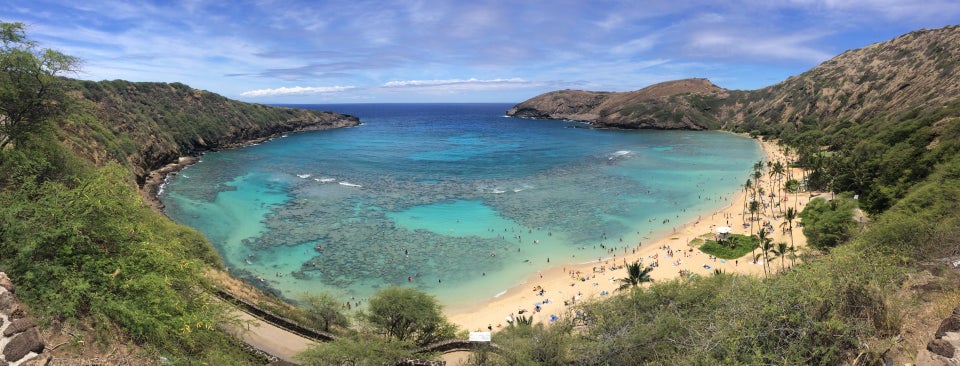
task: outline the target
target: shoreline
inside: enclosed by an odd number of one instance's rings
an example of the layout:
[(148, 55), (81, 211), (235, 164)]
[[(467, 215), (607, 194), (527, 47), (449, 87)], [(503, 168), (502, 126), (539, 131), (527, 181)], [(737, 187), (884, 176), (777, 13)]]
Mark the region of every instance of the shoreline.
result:
[(146, 177), (143, 184), (138, 190), (145, 201), (155, 210), (166, 217), (164, 210), (165, 206), (159, 198), (159, 194), (163, 185), (164, 185), (171, 174), (175, 174), (192, 165), (200, 161), (200, 156), (183, 156), (178, 158), (176, 162), (169, 163), (158, 169), (150, 171)]
[[(731, 203), (714, 211), (701, 212), (698, 219), (679, 224), (673, 233), (668, 232), (642, 239), (643, 245), (621, 247), (622, 243), (612, 255), (599, 261), (595, 260), (577, 263), (557, 264), (507, 286), (505, 290), (484, 301), (443, 311), (450, 322), (466, 330), (473, 331), (496, 330), (507, 325), (506, 318), (523, 310), (523, 316), (532, 314), (533, 322), (549, 323), (551, 316), (564, 317), (568, 310), (564, 302), (571, 303), (595, 300), (616, 292), (619, 285), (617, 279), (626, 277), (624, 264), (640, 260), (645, 266), (657, 259), (659, 266), (650, 273), (655, 282), (679, 277), (681, 271), (701, 275), (710, 275), (716, 269), (729, 273), (760, 275), (764, 273), (764, 265), (750, 263), (750, 253), (735, 261), (709, 260), (705, 254), (687, 245), (689, 241), (715, 231), (715, 226), (732, 226), (734, 233), (750, 235), (750, 230), (741, 225), (742, 203), (748, 194), (741, 189), (730, 193)], [(164, 207), (158, 196), (163, 185), (169, 177), (200, 161), (203, 151), (194, 156), (184, 156), (149, 173), (139, 191), (150, 206), (165, 216)], [(763, 162), (785, 160), (775, 141), (759, 141)], [(289, 131), (216, 148), (208, 151), (249, 146), (299, 131)], [(798, 248), (804, 246), (806, 240), (799, 231), (795, 231), (794, 240)], [(774, 241), (790, 241), (778, 230), (772, 236)], [(815, 192), (804, 192), (800, 198), (805, 205)], [(761, 219), (775, 221), (769, 215), (770, 209), (765, 209)], [(761, 177), (761, 185), (768, 187), (770, 176)], [(544, 289), (543, 296), (533, 292), (533, 288)], [(540, 312), (535, 312), (535, 303), (540, 303)], [(793, 195), (787, 195), (788, 200), (794, 200)], [(800, 169), (791, 169), (794, 173)], [(608, 269), (612, 265), (617, 269)]]
[[(508, 289), (494, 297), (473, 305), (443, 310), (449, 321), (468, 331), (495, 331), (508, 325), (508, 318), (521, 315), (532, 317), (534, 323), (540, 322), (548, 324), (554, 319), (568, 316), (569, 305), (583, 301), (591, 301), (615, 294), (620, 283), (616, 280), (627, 276), (624, 264), (639, 261), (645, 266), (657, 261), (658, 265), (650, 274), (655, 282), (679, 278), (682, 272), (703, 276), (712, 274), (715, 269), (728, 273), (764, 275), (764, 264), (752, 262), (751, 253), (735, 260), (725, 260), (713, 258), (689, 245), (689, 241), (713, 233), (718, 226), (730, 226), (735, 234), (751, 235), (751, 228), (743, 226), (743, 206), (748, 194), (742, 189), (732, 192), (730, 204), (711, 212), (702, 212), (697, 219), (679, 225), (673, 233), (666, 233), (643, 240), (642, 244), (618, 247), (613, 257), (576, 264), (558, 264), (510, 285)], [(778, 227), (784, 220), (770, 214), (773, 208), (762, 209), (758, 223), (769, 220), (777, 228), (770, 236), (774, 242), (790, 242), (790, 235)], [(759, 141), (764, 162), (787, 161), (775, 141)], [(798, 211), (817, 193), (808, 191), (798, 195), (786, 194), (784, 205), (796, 204)], [(800, 230), (794, 230), (793, 243), (798, 248), (805, 246), (806, 241)], [(769, 187), (771, 177), (764, 173), (759, 186)], [(778, 259), (770, 262), (771, 270), (777, 271), (781, 263)], [(801, 170), (793, 168), (788, 172), (795, 176)]]
[[(142, 198), (155, 210), (165, 216), (164, 205), (158, 196), (161, 188), (170, 174), (174, 174), (200, 161), (200, 157), (207, 152), (246, 147), (255, 145), (290, 134), (306, 132), (355, 127), (362, 124), (357, 117), (343, 114), (336, 114), (343, 117), (333, 121), (334, 124), (338, 123), (342, 125), (326, 125), (321, 123), (324, 121), (316, 121), (312, 124), (293, 126), (287, 130), (276, 131), (264, 136), (240, 140), (233, 142), (228, 142), (216, 147), (197, 150), (177, 158), (177, 161), (168, 163), (159, 168), (150, 170), (145, 176), (136, 178), (143, 178), (143, 183), (138, 185), (138, 190)], [(334, 112), (319, 111), (323, 113), (332, 113)]]

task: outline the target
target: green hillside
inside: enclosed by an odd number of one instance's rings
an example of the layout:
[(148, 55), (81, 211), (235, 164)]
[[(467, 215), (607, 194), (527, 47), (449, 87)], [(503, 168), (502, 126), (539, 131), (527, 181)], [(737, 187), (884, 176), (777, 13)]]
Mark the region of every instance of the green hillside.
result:
[(222, 268), (219, 257), (200, 232), (174, 223), (149, 207), (137, 192), (149, 170), (205, 150), (228, 147), (286, 132), (357, 125), (357, 118), (332, 113), (272, 107), (237, 102), (181, 84), (77, 81), (61, 77), (75, 69), (78, 60), (55, 51), (40, 49), (26, 38), (19, 23), (0, 23), (0, 161), (0, 267), (14, 279), (18, 296), (58, 340), (65, 340), (58, 352), (89, 359), (118, 347), (135, 351), (130, 362), (190, 364), (260, 364), (264, 360), (242, 349), (238, 340), (222, 332), (218, 326), (232, 322), (224, 306), (211, 300), (211, 284), (204, 275), (209, 269)]
[[(914, 363), (917, 351), (924, 348), (939, 323), (960, 303), (959, 273), (948, 264), (960, 258), (960, 153), (960, 72), (955, 68), (960, 52), (960, 27), (919, 31), (845, 53), (809, 71), (772, 86), (754, 91), (724, 91), (716, 94), (708, 108), (726, 129), (777, 140), (800, 157), (798, 165), (808, 170), (807, 187), (841, 193), (835, 201), (814, 201), (801, 215), (808, 238), (835, 238), (804, 256), (803, 263), (778, 276), (759, 278), (723, 274), (703, 279), (664, 282), (576, 309), (581, 316), (565, 327), (536, 330), (533, 335), (502, 333), (497, 341), (536, 354), (546, 346), (534, 340), (548, 336), (561, 341), (559, 362), (574, 364), (832, 364), (881, 365), (889, 360), (895, 364)], [(864, 226), (854, 224), (851, 211), (840, 208), (859, 205), (869, 216), (870, 223)], [(678, 91), (675, 99), (705, 94)], [(811, 225), (816, 221), (830, 221), (830, 225)]]
[[(580, 100), (567, 114), (611, 116), (619, 129), (667, 120), (673, 128), (720, 128), (777, 139), (801, 156), (798, 164), (809, 171), (807, 187), (839, 193), (834, 201), (816, 201), (801, 215), (808, 237), (830, 237), (785, 273), (766, 278), (721, 274), (701, 278), (657, 282), (572, 308), (571, 315), (551, 326), (520, 324), (496, 333), (494, 339), (503, 349), (496, 354), (481, 354), (487, 364), (680, 365), (751, 364), (842, 364), (873, 365), (910, 362), (931, 337), (932, 329), (960, 303), (960, 276), (947, 264), (960, 256), (960, 75), (954, 65), (960, 53), (960, 27), (915, 32), (841, 55), (805, 73), (758, 91), (724, 91), (702, 80), (669, 83), (636, 94), (556, 92)], [(108, 351), (119, 345), (135, 350), (137, 361), (182, 364), (250, 364), (263, 363), (215, 326), (229, 322), (225, 309), (205, 296), (212, 286), (202, 273), (222, 265), (208, 242), (195, 230), (176, 225), (148, 207), (136, 192), (150, 171), (178, 158), (290, 131), (356, 125), (356, 117), (240, 103), (181, 84), (77, 81), (61, 77), (77, 67), (76, 59), (55, 51), (39, 49), (24, 36), (21, 24), (0, 23), (0, 226), (0, 266), (15, 280), (18, 295), (46, 327), (68, 339), (59, 352)], [(433, 315), (429, 325), (379, 338), (359, 330), (345, 331), (355, 339), (340, 345), (339, 351), (383, 349), (397, 355), (409, 351), (411, 333), (421, 343), (451, 335), (448, 325)], [(853, 224), (851, 210), (858, 206), (868, 213), (869, 224)], [(335, 345), (314, 357), (320, 361), (339, 349)], [(533, 106), (517, 109), (533, 117), (542, 117)]]

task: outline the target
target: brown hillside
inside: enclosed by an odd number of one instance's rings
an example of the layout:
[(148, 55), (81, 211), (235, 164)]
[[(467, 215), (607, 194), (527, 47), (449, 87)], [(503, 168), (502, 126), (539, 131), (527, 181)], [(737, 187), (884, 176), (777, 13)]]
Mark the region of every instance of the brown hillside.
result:
[(871, 119), (880, 115), (896, 115), (914, 108), (938, 107), (960, 96), (960, 32), (960, 27), (953, 26), (937, 29), (912, 32), (885, 42), (876, 43), (860, 49), (848, 51), (808, 71), (772, 86), (747, 93), (745, 97), (723, 107), (723, 119), (737, 123), (747, 122), (783, 124), (816, 123), (821, 127), (824, 123), (847, 120), (854, 121)]
[(706, 79), (686, 79), (655, 84), (636, 91), (617, 93), (570, 90), (557, 91), (543, 94), (519, 104), (509, 110), (506, 114), (519, 117), (563, 119), (587, 122), (599, 127), (616, 128), (700, 129), (710, 128), (714, 120), (702, 116), (704, 110), (711, 110), (688, 97), (695, 95), (713, 99), (725, 96), (725, 90), (714, 85)]
[(676, 128), (695, 129), (714, 128), (741, 129), (767, 125), (815, 123), (819, 129), (833, 122), (866, 120), (883, 115), (898, 115), (914, 109), (937, 108), (960, 97), (960, 26), (950, 26), (938, 29), (915, 31), (887, 41), (848, 51), (808, 71), (771, 86), (751, 91), (728, 91), (714, 85), (705, 79), (689, 79), (657, 84), (636, 91), (620, 93), (599, 93), (569, 90), (547, 93), (518, 104), (507, 114), (523, 117), (568, 119), (588, 122), (597, 127), (618, 128)]

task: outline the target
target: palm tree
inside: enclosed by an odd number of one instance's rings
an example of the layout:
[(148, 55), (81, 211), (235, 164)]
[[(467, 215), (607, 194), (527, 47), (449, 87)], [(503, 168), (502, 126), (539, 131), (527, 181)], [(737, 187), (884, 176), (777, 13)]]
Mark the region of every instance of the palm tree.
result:
[(516, 317), (514, 322), (509, 323), (512, 328), (516, 323), (516, 326), (521, 327), (528, 327), (532, 326), (533, 321), (533, 317), (532, 316), (528, 317), (523, 315), (520, 315)]
[(755, 164), (754, 162), (753, 168), (754, 172), (762, 172), (764, 164), (763, 160), (758, 160)]
[(627, 277), (619, 279), (621, 285), (617, 290), (623, 290), (635, 287), (642, 283), (654, 281), (649, 274), (654, 268), (650, 266), (643, 268), (639, 262), (634, 262), (627, 265)]
[(759, 246), (761, 250), (761, 254), (754, 254), (754, 262), (758, 261), (762, 257), (764, 260), (764, 267), (765, 275), (769, 275), (769, 261), (768, 254), (773, 250), (772, 239), (766, 237), (765, 230), (761, 229), (758, 233), (759, 242)]
[(742, 219), (746, 212), (748, 207), (748, 203), (749, 193), (752, 189), (752, 181), (749, 177), (743, 186), (744, 188), (745, 195), (744, 200), (744, 209), (742, 212)]
[(758, 190), (762, 188), (760, 184), (761, 180), (759, 179), (762, 177), (762, 173), (760, 171), (756, 171), (753, 173), (754, 183), (755, 181), (754, 190), (754, 197), (755, 201), (758, 193)]
[(785, 182), (783, 187), (785, 194), (791, 192), (795, 193), (794, 205), (792, 206), (796, 209), (798, 205), (798, 200), (800, 189), (800, 182), (795, 179), (790, 179)]
[[(769, 174), (771, 178), (772, 191), (775, 187), (778, 191), (776, 192), (778, 199), (781, 199), (783, 193), (779, 190), (783, 187), (780, 183), (786, 171), (783, 163), (778, 160), (772, 165), (770, 169)], [(777, 184), (773, 185), (775, 181)], [(782, 211), (782, 205), (781, 207), (781, 213)]]
[(774, 247), (770, 250), (773, 255), (773, 259), (779, 257), (781, 260), (781, 273), (785, 271), (785, 256), (791, 252), (791, 250), (785, 242), (779, 242), (772, 246)]
[[(797, 218), (798, 214), (795, 208), (789, 206), (784, 214), (784, 222), (780, 225), (787, 225), (790, 236), (791, 241), (790, 246), (790, 251), (795, 252), (794, 242), (792, 228), (792, 222)], [(792, 265), (795, 265), (795, 257), (792, 258)]]
[[(751, 215), (750, 230), (750, 237), (752, 238), (754, 235), (754, 229), (755, 223), (754, 218), (754, 214), (758, 211), (759, 207), (759, 202), (755, 201), (751, 201), (749, 210)], [(754, 257), (756, 257), (756, 248), (754, 248)]]

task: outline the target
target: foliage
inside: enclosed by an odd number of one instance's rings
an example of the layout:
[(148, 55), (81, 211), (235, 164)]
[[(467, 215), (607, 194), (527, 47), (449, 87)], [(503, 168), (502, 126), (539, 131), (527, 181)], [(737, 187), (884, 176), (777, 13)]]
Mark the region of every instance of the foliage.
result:
[(495, 365), (551, 365), (568, 364), (571, 357), (570, 351), (572, 335), (572, 328), (569, 323), (559, 322), (549, 327), (540, 322), (534, 325), (514, 326), (508, 327), (494, 334), (492, 340), (502, 347), (504, 351), (497, 355), (489, 358), (488, 364)]
[(306, 366), (319, 365), (340, 365), (377, 366), (389, 364), (403, 358), (419, 358), (423, 355), (415, 355), (412, 351), (415, 347), (411, 342), (392, 341), (376, 337), (357, 336), (340, 338), (335, 341), (326, 343), (320, 343), (297, 355), (297, 361)]
[(377, 291), (367, 302), (368, 308), (364, 317), (371, 324), (384, 334), (399, 341), (411, 341), (422, 346), (441, 340), (452, 338), (455, 334), (456, 328), (445, 319), (441, 312), (441, 307), (435, 298), (418, 289), (392, 286)]
[(87, 329), (83, 324), (93, 324), (92, 337), (105, 344), (113, 341), (132, 342), (156, 352), (174, 363), (247, 363), (255, 361), (248, 353), (241, 352), (236, 339), (218, 330), (216, 326), (230, 321), (223, 307), (209, 299), (203, 270), (212, 266), (222, 266), (214, 250), (199, 232), (173, 223), (150, 209), (136, 192), (126, 168), (112, 164), (93, 170), (59, 142), (54, 124), (62, 126), (65, 108), (71, 106), (57, 73), (73, 71), (77, 59), (51, 50), (37, 50), (35, 44), (24, 37), (22, 23), (0, 23), (0, 153), (0, 266), (15, 278), (19, 297), (30, 306), (35, 315)]
[(923, 108), (917, 107), (903, 112), (879, 114), (869, 119), (852, 123), (843, 121), (824, 124), (824, 128), (819, 128), (814, 123), (801, 125), (800, 130), (794, 133), (779, 135), (784, 142), (795, 147), (800, 154), (800, 165), (810, 170), (808, 186), (814, 189), (838, 192), (853, 192), (859, 195), (860, 207), (872, 214), (880, 213), (891, 207), (908, 193), (911, 187), (921, 182), (935, 171), (934, 167), (949, 160), (960, 151), (960, 101), (956, 100)]
[(570, 363), (587, 365), (628, 364), (842, 364), (858, 347), (858, 339), (871, 334), (894, 336), (899, 326), (897, 308), (884, 294), (895, 289), (904, 278), (904, 271), (881, 258), (857, 250), (838, 249), (832, 256), (763, 281), (750, 276), (728, 275), (701, 277), (692, 280), (659, 282), (649, 287), (581, 306), (583, 330), (568, 342), (576, 358)]
[(960, 254), (960, 155), (945, 163), (927, 181), (917, 186), (896, 205), (875, 220), (862, 235), (857, 238), (856, 243), (906, 263), (953, 256)]
[(856, 224), (853, 220), (853, 214), (857, 202), (844, 195), (830, 201), (820, 198), (816, 198), (810, 201), (800, 215), (804, 234), (807, 238), (810, 246), (822, 250), (826, 250), (834, 247), (849, 239)]
[(83, 318), (98, 319), (99, 332), (112, 333), (116, 323), (134, 343), (157, 348), (173, 360), (218, 355), (207, 348), (232, 349), (232, 338), (216, 329), (216, 325), (228, 321), (223, 308), (209, 299), (202, 271), (211, 265), (221, 265), (210, 244), (196, 231), (173, 223), (153, 212), (140, 198), (126, 179), (128, 172), (119, 166), (112, 165), (97, 170), (95, 174), (76, 178), (68, 184), (51, 180), (9, 189), (0, 194), (0, 233), (0, 264), (16, 278), (21, 298), (42, 314), (69, 322)]
[(739, 234), (732, 234), (729, 238), (720, 242), (713, 240), (706, 240), (699, 250), (710, 255), (723, 259), (738, 259), (757, 248), (758, 242), (755, 238)]
[(642, 268), (642, 265), (638, 262), (634, 262), (626, 265), (627, 272), (627, 276), (618, 280), (622, 285), (617, 289), (624, 290), (634, 288), (642, 283), (651, 282), (653, 281), (649, 274), (654, 268), (650, 267)]
[(64, 97), (61, 80), (56, 76), (61, 73), (75, 71), (78, 63), (77, 58), (49, 49), (38, 49), (35, 43), (26, 38), (23, 24), (0, 22), (0, 150), (11, 144), (15, 145), (28, 135), (42, 129), (44, 124), (50, 123), (50, 118), (63, 111)]
[(68, 87), (74, 100), (63, 127), (63, 137), (79, 154), (89, 157), (104, 157), (122, 164), (129, 164), (134, 173), (142, 176), (151, 169), (159, 167), (179, 157), (210, 149), (230, 146), (238, 141), (247, 141), (301, 128), (333, 127), (340, 123), (347, 125), (357, 119), (329, 112), (277, 107), (233, 101), (217, 94), (195, 89), (180, 83), (133, 82), (119, 80), (94, 82), (90, 81), (69, 80)]
[(349, 320), (342, 310), (340, 302), (327, 292), (320, 293), (307, 295), (301, 300), (301, 305), (307, 313), (310, 321), (315, 324), (318, 324), (323, 331), (330, 331), (332, 327), (349, 327)]
[(39, 131), (24, 137), (18, 142), (18, 146), (12, 149), (0, 150), (0, 191), (7, 190), (13, 190), (19, 187), (30, 187), (39, 185), (46, 181), (55, 181), (69, 183), (73, 180), (91, 173), (85, 163), (71, 152), (58, 143), (50, 131)]

